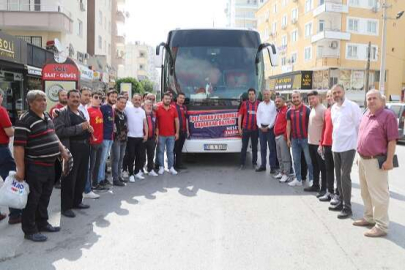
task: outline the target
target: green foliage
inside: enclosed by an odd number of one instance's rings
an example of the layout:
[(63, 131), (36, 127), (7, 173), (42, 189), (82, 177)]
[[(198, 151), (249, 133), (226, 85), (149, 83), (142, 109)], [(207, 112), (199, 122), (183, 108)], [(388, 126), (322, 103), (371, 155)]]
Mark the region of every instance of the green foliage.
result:
[(150, 93), (154, 92), (154, 85), (152, 81), (146, 80), (142, 80), (140, 83), (142, 84), (144, 91)]
[(127, 78), (123, 78), (116, 80), (116, 82), (115, 87), (118, 92), (122, 92), (121, 91), (120, 87), (121, 83), (131, 83), (132, 85), (132, 94), (139, 93), (139, 94), (143, 94), (145, 91), (143, 85), (139, 81), (132, 77), (125, 77)]

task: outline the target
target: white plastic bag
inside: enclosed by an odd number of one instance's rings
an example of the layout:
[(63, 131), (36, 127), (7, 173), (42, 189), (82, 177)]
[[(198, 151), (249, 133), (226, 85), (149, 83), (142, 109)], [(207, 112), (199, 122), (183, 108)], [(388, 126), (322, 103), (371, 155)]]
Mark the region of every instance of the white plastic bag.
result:
[(6, 206), (11, 208), (20, 209), (24, 209), (26, 205), (28, 197), (29, 191), (29, 185), (24, 181), (19, 183), (15, 178), (16, 172), (10, 170), (9, 174), (0, 190), (0, 206)]

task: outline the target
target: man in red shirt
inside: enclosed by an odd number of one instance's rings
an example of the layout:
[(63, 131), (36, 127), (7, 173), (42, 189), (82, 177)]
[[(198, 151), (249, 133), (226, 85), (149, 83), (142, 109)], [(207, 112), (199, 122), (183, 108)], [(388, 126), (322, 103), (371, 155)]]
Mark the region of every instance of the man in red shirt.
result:
[(256, 100), (256, 90), (251, 87), (248, 91), (248, 100), (243, 102), (239, 110), (238, 117), (238, 125), (239, 133), (242, 137), (242, 145), (240, 161), (240, 169), (244, 168), (246, 160), (246, 156), (249, 140), (250, 138), (252, 147), (252, 164), (254, 168), (257, 166), (257, 156), (258, 136), (259, 136), (256, 118), (256, 113), (260, 102)]
[(101, 104), (102, 100), (102, 93), (97, 91), (92, 93), (91, 105), (88, 109), (90, 120), (90, 124), (94, 131), (90, 139), (90, 169), (89, 178), (92, 184), (94, 190), (105, 190), (105, 187), (104, 187), (98, 183), (98, 173), (101, 162), (102, 147), (103, 137), (103, 115), (100, 109)]
[(67, 91), (63, 89), (62, 89), (58, 92), (58, 96), (59, 102), (50, 109), (49, 113), (52, 118), (55, 118), (55, 110), (58, 109), (58, 110), (62, 108), (67, 105)]
[(285, 104), (285, 99), (281, 96), (277, 96), (275, 100), (275, 104), (277, 109), (277, 114), (274, 127), (274, 131), (276, 143), (276, 151), (280, 166), (280, 171), (281, 177), (279, 181), (284, 184), (288, 179), (288, 176), (290, 172), (291, 168), (291, 161), (290, 150), (287, 144), (287, 131), (286, 133), (287, 119), (286, 115), (289, 108)]
[(166, 147), (168, 162), (168, 167), (171, 174), (175, 175), (178, 173), (174, 168), (174, 148), (175, 142), (179, 137), (179, 122), (178, 115), (177, 111), (175, 107), (171, 105), (171, 97), (169, 93), (165, 93), (163, 96), (162, 105), (157, 107), (156, 111), (157, 127), (156, 133), (158, 137), (158, 158), (160, 167), (158, 173), (163, 175), (164, 171), (164, 152)]
[(175, 142), (174, 155), (175, 155), (174, 162), (174, 166), (176, 170), (187, 169), (183, 166), (182, 161), (182, 151), (186, 138), (188, 138), (189, 134), (189, 130), (187, 114), (187, 109), (185, 105), (184, 106), (185, 98), (185, 94), (183, 93), (179, 93), (177, 97), (177, 101), (175, 105), (174, 106), (176, 109), (178, 114), (179, 124), (179, 139)]
[[(1, 106), (4, 98), (4, 92), (0, 88), (0, 175), (4, 182), (10, 171), (16, 171), (16, 165), (9, 148), (9, 144), (10, 138), (14, 136), (14, 129), (10, 120), (7, 110)], [(20, 223), (21, 219), (21, 210), (10, 208), (9, 220), (9, 224), (15, 224)], [(0, 220), (3, 220), (7, 215), (0, 213)]]

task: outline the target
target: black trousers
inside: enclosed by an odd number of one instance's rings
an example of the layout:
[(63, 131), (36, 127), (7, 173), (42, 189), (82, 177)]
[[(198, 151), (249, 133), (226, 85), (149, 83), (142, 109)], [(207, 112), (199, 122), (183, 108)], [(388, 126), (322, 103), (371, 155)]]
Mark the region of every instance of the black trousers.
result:
[[(334, 192), (334, 179), (335, 181), (334, 172), (334, 165), (333, 154), (331, 148), (331, 146), (324, 146), (325, 166), (326, 170), (327, 188), (329, 193), (333, 194)], [(338, 192), (336, 189), (336, 194), (338, 194)]]
[(249, 140), (250, 139), (251, 140), (252, 150), (252, 164), (255, 165), (257, 164), (257, 155), (258, 139), (259, 135), (258, 130), (252, 131), (247, 130), (243, 129), (242, 136), (242, 145), (240, 161), (240, 165), (245, 165), (246, 160), (246, 156)]
[[(134, 175), (138, 173), (142, 168), (143, 161), (144, 159), (142, 154), (143, 146), (143, 138), (138, 138), (128, 137), (127, 147), (128, 151), (128, 169), (129, 175)], [(134, 160), (135, 162), (135, 173), (134, 170)]]
[(32, 164), (26, 164), (25, 171), (26, 182), (29, 185), (30, 191), (25, 209), (22, 212), (22, 229), (25, 234), (32, 234), (38, 232), (38, 227), (45, 227), (48, 223), (48, 212), (47, 210), (54, 185), (55, 175), (55, 166), (49, 166), (48, 167)]
[(182, 151), (187, 135), (187, 133), (185, 132), (180, 132), (179, 135), (179, 137), (177, 141), (175, 141), (174, 152), (174, 166), (175, 168), (179, 167), (183, 165), (182, 158)]
[(305, 155), (303, 151), (301, 151), (301, 170), (302, 180), (305, 181), (306, 181), (308, 173), (307, 163), (306, 162)]
[[(326, 191), (327, 187), (326, 186), (326, 171), (325, 162), (318, 153), (317, 151), (319, 146), (317, 145), (309, 144), (309, 151), (313, 167), (313, 178), (314, 176), (313, 182), (313, 186), (317, 187), (321, 187), (321, 190), (322, 191)], [(320, 175), (321, 177), (321, 186), (320, 185)]]
[(81, 203), (83, 198), (82, 195), (84, 191), (86, 183), (89, 166), (89, 162), (90, 148), (88, 143), (82, 143), (70, 142), (70, 151), (73, 157), (73, 166), (72, 170), (66, 177), (62, 178), (61, 185), (61, 210), (64, 211), (71, 209)]
[(144, 151), (146, 155), (147, 159), (147, 171), (149, 172), (153, 170), (154, 168), (154, 162), (156, 143), (155, 138), (150, 138), (145, 142), (143, 143)]

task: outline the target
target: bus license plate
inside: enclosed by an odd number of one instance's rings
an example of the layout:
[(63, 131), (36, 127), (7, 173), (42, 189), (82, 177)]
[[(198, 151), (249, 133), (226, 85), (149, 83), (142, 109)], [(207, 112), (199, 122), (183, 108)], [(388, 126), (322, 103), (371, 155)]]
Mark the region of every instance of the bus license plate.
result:
[(224, 151), (227, 150), (227, 144), (204, 144), (204, 150), (208, 151), (215, 150), (220, 150)]

